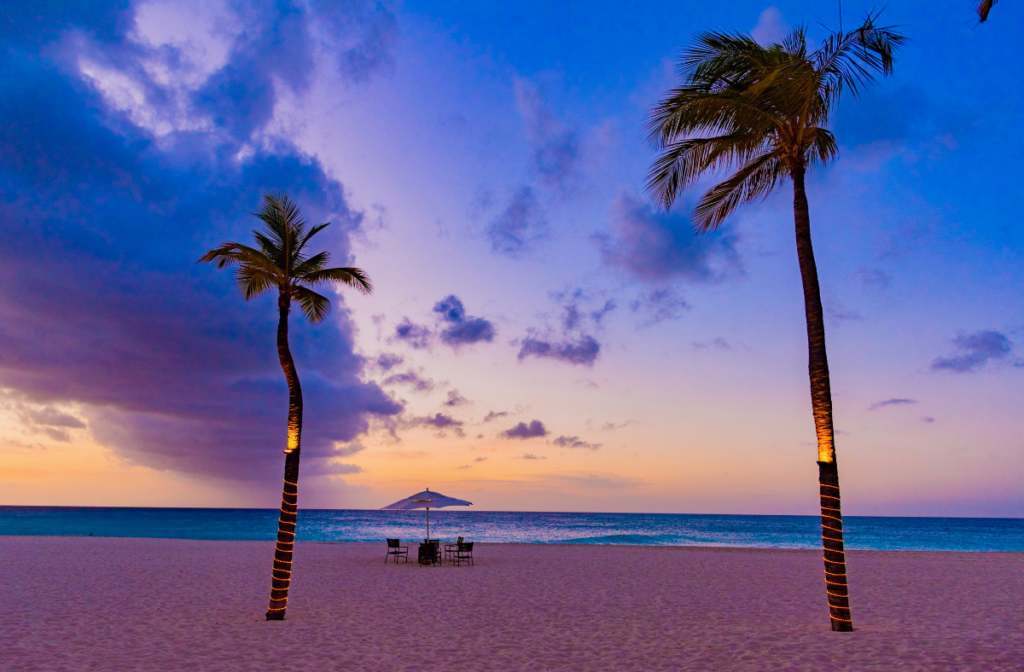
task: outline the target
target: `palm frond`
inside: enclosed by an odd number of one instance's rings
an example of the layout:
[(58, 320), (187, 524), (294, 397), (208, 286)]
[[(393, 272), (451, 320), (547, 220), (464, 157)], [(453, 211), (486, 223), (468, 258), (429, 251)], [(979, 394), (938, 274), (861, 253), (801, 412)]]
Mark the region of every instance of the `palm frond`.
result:
[(331, 253), (324, 251), (305, 259), (293, 268), (293, 276), (297, 278), (301, 278), (313, 272), (321, 270), (329, 263)]
[(844, 90), (856, 96), (863, 85), (892, 72), (895, 53), (906, 39), (891, 27), (878, 26), (878, 12), (868, 14), (861, 26), (852, 31), (838, 31), (831, 34), (814, 53), (808, 53), (806, 27), (798, 26), (781, 43), (762, 47), (750, 37), (736, 33), (708, 32), (697, 37), (679, 59), (677, 73), (683, 81), (650, 111), (646, 126), (647, 141), (659, 152), (648, 175), (647, 193), (659, 205), (667, 209), (684, 190), (696, 183), (702, 175), (737, 166), (735, 174), (704, 194), (693, 215), (700, 228), (715, 228), (739, 205), (769, 194), (794, 167), (827, 164), (838, 155), (838, 143), (826, 127), (830, 115)]
[(978, 4), (977, 10), (976, 10), (979, 16), (979, 22), (983, 23), (987, 20), (989, 13), (998, 0), (984, 0)]
[(821, 88), (831, 110), (845, 88), (855, 97), (859, 96), (859, 87), (874, 81), (876, 74), (889, 75), (892, 71), (895, 53), (905, 41), (905, 37), (895, 32), (894, 26), (884, 27), (875, 25), (879, 13), (867, 15), (862, 25), (853, 31), (834, 33), (824, 40), (821, 47), (814, 53), (811, 59), (821, 78)]
[(250, 247), (234, 242), (228, 242), (204, 254), (196, 263), (207, 263), (216, 262), (219, 269), (232, 264), (248, 264), (271, 272), (277, 268), (272, 260), (260, 251)]
[(695, 227), (703, 231), (716, 229), (740, 205), (765, 197), (781, 183), (789, 173), (780, 150), (776, 150), (762, 155), (748, 162), (729, 178), (714, 187), (704, 194), (694, 209), (692, 215)]
[(305, 232), (305, 222), (297, 205), (285, 195), (266, 194), (261, 209), (254, 214), (265, 223), (265, 232), (253, 232), (261, 244), (278, 251), (273, 256), (286, 275), (291, 275), (292, 268), (301, 262), (301, 242)]
[(832, 162), (839, 154), (838, 144), (834, 135), (826, 129), (820, 127), (813, 129), (806, 154), (810, 162), (815, 165), (823, 166)]
[(223, 244), (219, 247), (209, 251), (200, 258), (196, 263), (217, 263), (217, 268), (221, 269), (225, 267), (239, 262), (239, 259), (236, 248), (241, 247), (238, 243), (228, 242)]
[(691, 138), (677, 142), (666, 148), (658, 158), (648, 175), (647, 193), (667, 210), (682, 190), (696, 182), (702, 174), (733, 164), (742, 164), (765, 151), (766, 140), (762, 134), (730, 134), (708, 138)]
[(259, 269), (243, 265), (236, 274), (236, 282), (247, 301), (275, 287), (279, 287), (279, 280), (273, 275)]
[(371, 294), (374, 289), (369, 278), (362, 269), (346, 267), (325, 269), (312, 272), (296, 280), (305, 284), (316, 285), (328, 282), (338, 282), (354, 288), (365, 294)]
[(305, 236), (300, 239), (299, 246), (300, 251), (309, 241), (309, 240), (319, 232), (331, 225), (330, 222), (322, 224), (313, 226)]
[(670, 96), (661, 102), (651, 111), (646, 126), (649, 141), (656, 149), (661, 149), (677, 141), (680, 136), (739, 133), (763, 133), (782, 122), (781, 118), (771, 109), (758, 103), (743, 91), (729, 90), (710, 93), (691, 87), (674, 89)]
[(294, 286), (292, 290), (292, 296), (296, 301), (307, 318), (313, 323), (317, 323), (323, 320), (330, 311), (330, 301), (325, 297), (312, 290), (302, 286)]
[(296, 300), (307, 317), (313, 322), (320, 322), (330, 311), (330, 300), (308, 287), (330, 282), (342, 283), (368, 295), (373, 289), (369, 279), (363, 271), (357, 268), (326, 268), (332, 255), (325, 251), (308, 256), (303, 251), (310, 239), (329, 224), (316, 225), (307, 231), (299, 207), (285, 195), (266, 194), (258, 212), (254, 213), (263, 223), (263, 227), (252, 232), (259, 249), (233, 242), (228, 242), (200, 257), (200, 263), (217, 263), (219, 269), (237, 263), (236, 282), (247, 301), (276, 287), (290, 300)]

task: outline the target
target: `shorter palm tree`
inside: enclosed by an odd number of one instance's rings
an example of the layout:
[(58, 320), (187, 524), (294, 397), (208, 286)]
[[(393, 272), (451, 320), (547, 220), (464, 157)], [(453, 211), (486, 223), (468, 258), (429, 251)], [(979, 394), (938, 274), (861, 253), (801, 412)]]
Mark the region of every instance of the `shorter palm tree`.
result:
[(285, 195), (277, 196), (267, 194), (261, 209), (254, 215), (263, 221), (263, 227), (253, 232), (258, 248), (229, 241), (200, 258), (199, 263), (216, 263), (218, 268), (237, 264), (236, 281), (247, 301), (268, 291), (277, 288), (279, 319), (277, 334), (277, 349), (289, 390), (288, 428), (283, 493), (272, 576), (272, 589), (266, 620), (284, 620), (290, 583), (297, 514), (297, 496), (303, 408), (301, 386), (288, 342), (288, 318), (292, 301), (296, 302), (311, 323), (321, 322), (330, 312), (330, 300), (312, 289), (325, 284), (342, 283), (369, 295), (373, 287), (364, 272), (357, 268), (327, 268), (331, 255), (325, 251), (307, 257), (305, 249), (311, 238), (330, 224), (315, 225), (307, 231), (299, 208)]

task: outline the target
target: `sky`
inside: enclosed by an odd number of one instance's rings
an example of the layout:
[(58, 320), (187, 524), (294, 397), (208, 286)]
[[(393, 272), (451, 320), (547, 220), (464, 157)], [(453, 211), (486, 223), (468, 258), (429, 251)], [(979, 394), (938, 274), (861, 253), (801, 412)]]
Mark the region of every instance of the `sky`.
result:
[[(741, 31), (768, 45), (803, 23), (815, 40), (839, 25), (839, 10), (818, 3), (348, 2), (172, 1), (11, 5), (0, 19), (0, 470), (0, 505), (277, 507), (288, 393), (276, 356), (274, 297), (244, 301), (228, 272), (195, 261), (225, 240), (249, 241), (260, 199), (269, 191), (291, 194), (310, 223), (332, 222), (313, 242), (373, 278), (371, 297), (339, 289), (330, 318), (317, 326), (292, 318), (292, 343), (305, 398), (300, 507), (376, 509), (426, 487), (474, 502), (475, 509), (695, 513), (814, 514), (817, 507), (816, 446), (809, 397), (802, 295), (794, 244), (790, 186), (739, 211), (714, 234), (695, 234), (688, 213), (715, 175), (683, 194), (670, 212), (657, 211), (643, 192), (654, 153), (644, 136), (645, 115), (675, 83), (674, 61), (692, 38), (706, 30)], [(840, 144), (840, 159), (807, 179), (812, 226), (825, 310), (844, 510), (851, 515), (1024, 516), (1024, 278), (1018, 183), (1024, 167), (1024, 75), (1018, 54), (1024, 5), (1001, 2), (980, 26), (969, 2), (893, 2), (881, 17), (909, 36), (891, 76), (842, 103), (829, 124)], [(845, 2), (842, 25), (853, 26), (874, 4)]]

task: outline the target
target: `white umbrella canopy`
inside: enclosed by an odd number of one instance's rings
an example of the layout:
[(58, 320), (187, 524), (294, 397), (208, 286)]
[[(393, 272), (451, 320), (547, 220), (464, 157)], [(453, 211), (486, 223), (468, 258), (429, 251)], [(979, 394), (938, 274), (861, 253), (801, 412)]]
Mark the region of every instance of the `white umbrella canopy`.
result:
[(403, 510), (426, 509), (427, 539), (429, 539), (429, 508), (441, 508), (449, 506), (471, 506), (472, 502), (445, 496), (436, 492), (431, 492), (428, 488), (421, 492), (382, 508), (382, 510)]

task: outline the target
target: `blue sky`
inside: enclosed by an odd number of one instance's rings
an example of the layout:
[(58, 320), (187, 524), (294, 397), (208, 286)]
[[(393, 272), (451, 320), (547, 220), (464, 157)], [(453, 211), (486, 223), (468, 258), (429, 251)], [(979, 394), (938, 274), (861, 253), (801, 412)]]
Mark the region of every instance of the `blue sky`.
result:
[[(642, 138), (645, 114), (673, 83), (673, 58), (700, 30), (743, 30), (768, 43), (802, 22), (816, 35), (838, 24), (837, 9), (798, 3), (602, 3), (307, 4), (142, 2), (72, 11), (72, 6), (9, 15), (0, 67), (6, 91), (0, 140), (0, 221), (9, 235), (0, 276), (0, 375), (7, 426), (0, 464), (10, 503), (269, 505), (276, 499), (285, 390), (274, 356), (272, 302), (243, 303), (226, 274), (193, 263), (206, 248), (248, 235), (261, 191), (287, 189), (313, 220), (334, 222), (320, 243), (371, 273), (374, 297), (339, 296), (329, 325), (296, 328), (295, 345), (307, 396), (305, 504), (375, 508), (426, 485), (490, 508), (810, 513), (814, 506), (814, 446), (807, 391), (804, 328), (788, 188), (741, 211), (715, 235), (697, 237), (687, 215), (708, 179), (667, 213), (655, 212), (642, 191), (653, 153)], [(809, 180), (812, 223), (825, 304), (844, 496), (853, 514), (1022, 515), (1024, 465), (1018, 407), (1024, 374), (1020, 225), (1015, 187), (1021, 173), (1022, 74), (1015, 48), (1024, 13), (1016, 3), (1000, 3), (981, 27), (964, 3), (890, 3), (882, 17), (909, 35), (892, 77), (842, 105), (833, 122), (842, 158)], [(845, 2), (843, 22), (850, 26), (872, 5)]]

